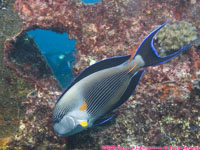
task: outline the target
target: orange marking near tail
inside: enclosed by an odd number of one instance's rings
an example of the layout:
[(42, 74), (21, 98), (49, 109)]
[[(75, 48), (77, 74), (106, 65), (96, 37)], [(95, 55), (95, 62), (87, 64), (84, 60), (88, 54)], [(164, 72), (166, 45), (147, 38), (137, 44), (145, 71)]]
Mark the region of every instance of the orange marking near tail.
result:
[(133, 49), (134, 49), (131, 56), (128, 61), (129, 62), (132, 60), (135, 55), (135, 54), (137, 50), (137, 46), (134, 46)]
[(136, 65), (132, 67), (127, 73), (127, 74), (131, 72), (136, 66)]
[(79, 109), (82, 111), (86, 110), (87, 108), (87, 104), (85, 100), (84, 101), (82, 107), (81, 105)]

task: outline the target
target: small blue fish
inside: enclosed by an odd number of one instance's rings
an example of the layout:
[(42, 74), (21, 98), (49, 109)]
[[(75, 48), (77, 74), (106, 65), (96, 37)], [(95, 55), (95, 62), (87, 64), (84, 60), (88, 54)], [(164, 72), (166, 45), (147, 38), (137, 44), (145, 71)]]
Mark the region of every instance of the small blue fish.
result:
[(53, 127), (58, 136), (65, 137), (78, 133), (88, 128), (93, 126), (102, 124), (112, 119), (116, 115), (111, 115), (105, 118), (104, 116), (108, 114), (112, 111), (120, 106), (127, 101), (134, 91), (142, 76), (145, 70), (137, 70), (142, 67), (146, 67), (156, 65), (166, 62), (173, 58), (189, 47), (193, 42), (185, 46), (179, 50), (168, 56), (164, 57), (160, 57), (157, 53), (154, 47), (153, 42), (154, 37), (159, 30), (164, 27), (168, 23), (165, 23), (151, 33), (144, 40), (139, 47), (134, 57), (130, 55), (123, 56), (110, 58), (100, 61), (90, 66), (80, 73), (78, 77), (74, 79), (70, 86), (64, 91), (57, 101), (53, 111), (53, 120), (54, 124)]

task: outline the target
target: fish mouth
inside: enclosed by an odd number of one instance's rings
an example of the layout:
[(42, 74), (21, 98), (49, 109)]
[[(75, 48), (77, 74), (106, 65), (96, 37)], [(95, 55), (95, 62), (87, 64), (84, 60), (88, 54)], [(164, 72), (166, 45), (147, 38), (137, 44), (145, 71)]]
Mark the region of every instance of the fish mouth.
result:
[(76, 125), (75, 121), (72, 117), (68, 116), (64, 116), (60, 122), (54, 123), (53, 127), (55, 132), (56, 132), (59, 137), (64, 137), (71, 133), (76, 127)]

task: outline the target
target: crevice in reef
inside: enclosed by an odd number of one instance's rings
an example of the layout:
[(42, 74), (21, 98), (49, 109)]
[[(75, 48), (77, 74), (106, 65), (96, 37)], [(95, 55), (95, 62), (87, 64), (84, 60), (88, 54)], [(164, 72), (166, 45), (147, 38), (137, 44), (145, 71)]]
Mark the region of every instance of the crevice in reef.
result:
[(8, 57), (9, 61), (16, 65), (16, 66), (20, 72), (22, 72), (24, 76), (31, 76), (35, 78), (36, 79), (41, 79), (45, 77), (49, 77), (52, 76), (52, 73), (50, 69), (46, 64), (46, 60), (45, 59), (40, 52), (40, 51), (37, 46), (34, 42), (35, 41), (26, 34), (28, 33), (21, 33), (23, 34), (16, 38), (16, 42), (14, 43), (13, 44), (13, 50), (8, 53)]
[(54, 89), (56, 89), (60, 88), (56, 80), (53, 76), (53, 74), (46, 61), (44, 57), (37, 46), (32, 38), (30, 38), (26, 32), (23, 32), (10, 39), (5, 42), (4, 61), (4, 62), (10, 69), (15, 70), (16, 73), (23, 78), (35, 84), (36, 82), (36, 84), (44, 89), (50, 85), (55, 85), (51, 87)]

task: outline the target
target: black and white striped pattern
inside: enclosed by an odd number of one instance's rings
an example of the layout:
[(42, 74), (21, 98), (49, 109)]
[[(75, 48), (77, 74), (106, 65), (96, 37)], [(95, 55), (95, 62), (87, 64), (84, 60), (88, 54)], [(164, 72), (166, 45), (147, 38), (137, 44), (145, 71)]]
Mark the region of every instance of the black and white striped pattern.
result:
[(56, 105), (56, 106), (53, 111), (53, 121), (55, 122), (59, 122), (64, 116), (64, 115), (68, 114), (66, 113), (69, 112), (72, 108), (68, 106), (70, 105)]
[(88, 108), (87, 107), (87, 112), (92, 116), (96, 116), (99, 112), (100, 111), (105, 111), (101, 109), (113, 98), (117, 91), (118, 93), (119, 91), (119, 90), (122, 85), (126, 80), (130, 79), (130, 75), (128, 74), (127, 73), (127, 69), (126, 71), (120, 72), (113, 74), (102, 80), (96, 84), (92, 87), (91, 86), (89, 90), (86, 94), (85, 97)]

